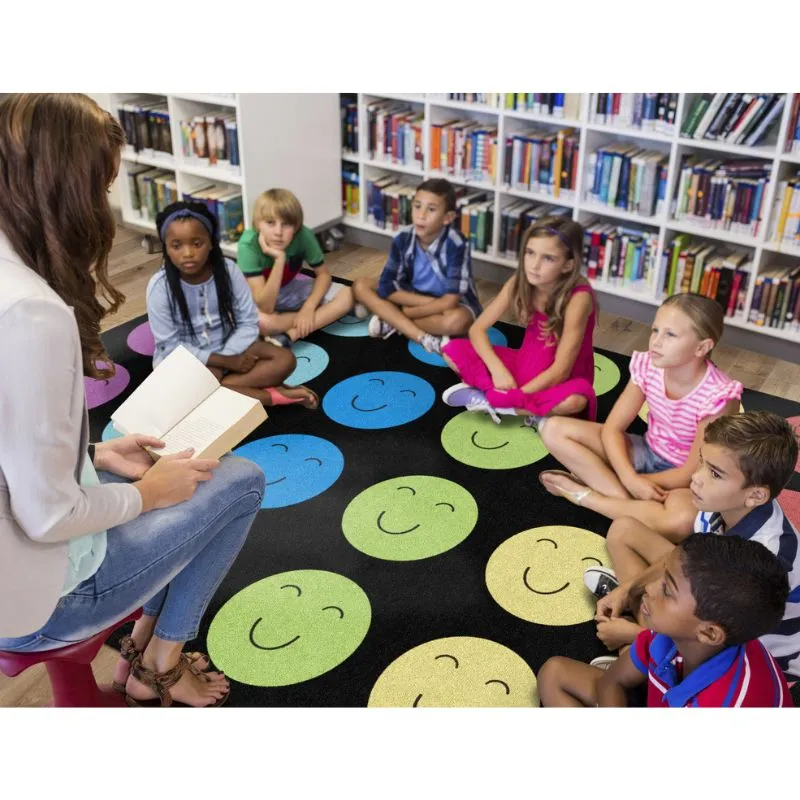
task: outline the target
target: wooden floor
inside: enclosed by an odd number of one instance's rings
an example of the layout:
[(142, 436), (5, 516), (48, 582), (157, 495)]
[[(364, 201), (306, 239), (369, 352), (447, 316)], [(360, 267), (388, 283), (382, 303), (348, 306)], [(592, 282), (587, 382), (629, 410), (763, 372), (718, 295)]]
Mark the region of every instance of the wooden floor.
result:
[[(145, 293), (148, 280), (160, 265), (160, 254), (150, 255), (142, 246), (141, 234), (119, 227), (110, 261), (109, 272), (115, 286), (126, 295), (126, 302), (116, 315), (104, 319), (103, 330), (124, 323), (145, 313)], [(732, 377), (742, 382), (745, 387), (800, 402), (800, 365), (794, 364), (736, 348), (720, 346), (715, 351), (714, 359), (718, 366)], [(644, 324), (606, 313), (601, 310), (594, 338), (596, 346), (625, 355), (648, 348), (649, 327)], [(12, 680), (0, 675), (0, 707), (45, 706), (51, 701), (50, 687), (44, 667), (38, 666)], [(363, 276), (378, 276), (386, 259), (386, 252), (345, 243), (339, 251), (326, 255), (326, 262), (334, 275), (351, 279)], [(117, 654), (108, 647), (103, 647), (93, 665), (99, 683), (109, 683)], [(478, 287), (481, 302), (485, 305), (496, 295), (500, 284), (479, 280)], [(511, 323), (510, 315), (502, 318)]]

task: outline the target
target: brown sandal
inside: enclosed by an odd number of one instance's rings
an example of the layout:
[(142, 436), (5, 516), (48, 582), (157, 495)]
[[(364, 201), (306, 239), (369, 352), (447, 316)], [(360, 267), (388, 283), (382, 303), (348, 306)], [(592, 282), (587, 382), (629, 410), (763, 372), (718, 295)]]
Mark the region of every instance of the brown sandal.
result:
[[(192, 652), (185, 654), (191, 663), (189, 667), (194, 674), (197, 675), (208, 670), (211, 665), (210, 659), (205, 653), (199, 652)], [(135, 658), (141, 654), (134, 643), (131, 636), (127, 635), (120, 640), (120, 654), (122, 658), (132, 665)], [(126, 684), (115, 681), (112, 681), (111, 687), (113, 691), (125, 695), (126, 693)], [(206, 668), (201, 668), (197, 666), (197, 662), (203, 659), (206, 659)]]
[[(191, 660), (185, 653), (181, 653), (177, 664), (172, 668), (163, 672), (157, 672), (143, 666), (141, 655), (136, 656), (131, 665), (131, 675), (142, 684), (156, 692), (157, 697), (149, 700), (139, 700), (132, 697), (126, 692), (125, 697), (127, 705), (134, 707), (168, 707), (175, 706), (191, 707), (187, 704), (174, 702), (169, 690), (173, 686), (179, 681), (187, 669), (196, 674), (200, 674), (200, 670), (194, 666)], [(206, 707), (217, 707), (222, 705), (227, 701), (230, 694), (230, 689), (214, 703)]]

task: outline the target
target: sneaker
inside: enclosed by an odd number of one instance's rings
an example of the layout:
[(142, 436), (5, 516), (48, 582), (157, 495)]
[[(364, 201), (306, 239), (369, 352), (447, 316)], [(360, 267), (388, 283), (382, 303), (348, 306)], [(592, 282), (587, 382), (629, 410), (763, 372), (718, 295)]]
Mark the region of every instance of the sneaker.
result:
[(419, 344), (429, 353), (433, 353), (440, 356), (443, 348), (449, 343), (450, 338), (446, 336), (439, 337), (425, 332), (419, 341)]
[(370, 320), (368, 326), (368, 333), (370, 337), (375, 338), (387, 339), (398, 331), (395, 328), (379, 318), (377, 315), (373, 315)]
[(363, 320), (368, 316), (369, 312), (367, 308), (361, 303), (356, 303), (353, 309), (353, 315), (358, 319)]
[(277, 334), (263, 337), (264, 341), (266, 342), (282, 348), (291, 348), (292, 344), (292, 341), (289, 336), (284, 333), (279, 333)]
[(592, 666), (601, 670), (606, 670), (619, 658), (616, 656), (601, 656), (594, 659), (590, 662), (590, 666)]
[(543, 417), (534, 415), (527, 415), (523, 421), (523, 425), (538, 431)]
[(603, 567), (592, 567), (585, 570), (583, 579), (586, 587), (599, 599), (618, 587), (620, 583), (613, 570)]
[(481, 391), (463, 382), (450, 387), (443, 392), (442, 397), (443, 402), (448, 405), (454, 407), (466, 407), (475, 402), (480, 401), (486, 402), (485, 394)]

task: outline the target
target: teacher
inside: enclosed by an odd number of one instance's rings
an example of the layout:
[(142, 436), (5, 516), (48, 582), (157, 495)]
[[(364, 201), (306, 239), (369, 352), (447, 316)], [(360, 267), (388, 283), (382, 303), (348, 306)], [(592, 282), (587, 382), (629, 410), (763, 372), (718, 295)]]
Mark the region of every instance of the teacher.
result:
[[(184, 642), (194, 639), (208, 603), (242, 547), (261, 504), (265, 483), (263, 472), (249, 461), (228, 456), (219, 461), (192, 459), (190, 451), (152, 461), (143, 446), (157, 448), (164, 443), (150, 437), (129, 436), (90, 446), (83, 376), (109, 378), (114, 369), (100, 339), (100, 320), (120, 306), (125, 297), (110, 284), (106, 270), (116, 228), (107, 193), (118, 172), (124, 136), (119, 123), (84, 94), (10, 95), (0, 105), (0, 649), (25, 653), (58, 648), (89, 638), (143, 606), (145, 612), (123, 644), (113, 683), (130, 704), (218, 706), (228, 698), (229, 686), (224, 674), (209, 671), (209, 659), (202, 653), (183, 653)], [(100, 289), (107, 309), (96, 298)]]

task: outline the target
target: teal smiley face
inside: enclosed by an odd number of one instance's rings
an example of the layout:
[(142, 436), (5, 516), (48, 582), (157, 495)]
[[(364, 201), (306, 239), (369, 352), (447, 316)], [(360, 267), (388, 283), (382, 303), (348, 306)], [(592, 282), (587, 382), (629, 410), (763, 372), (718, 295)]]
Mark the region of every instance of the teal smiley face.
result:
[(218, 612), (211, 624), (208, 635), (209, 654), (216, 666), (232, 679), (253, 686), (285, 686), (302, 682), (322, 675), (345, 661), (363, 641), (371, 624), (371, 606), (366, 594), (355, 582), (339, 574), (320, 570), (297, 570), (274, 575), (254, 583), (233, 596)]
[(342, 520), (343, 533), (349, 542), (359, 550), (373, 557), (393, 561), (406, 561), (423, 559), (448, 551), (464, 540), (474, 528), (478, 517), (477, 503), (469, 492), (457, 484), (439, 477), (415, 475), (391, 479), (371, 486), (355, 497), (346, 508)]

